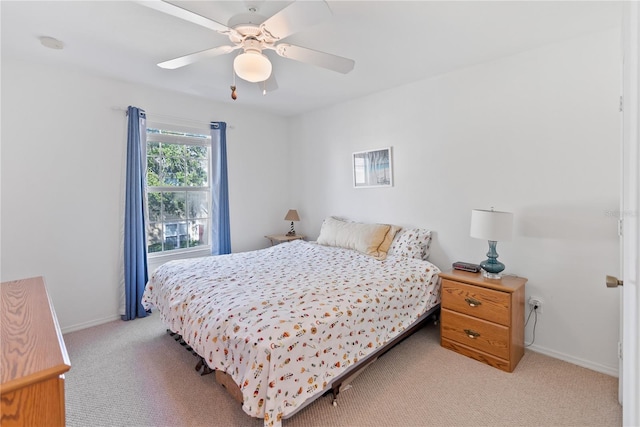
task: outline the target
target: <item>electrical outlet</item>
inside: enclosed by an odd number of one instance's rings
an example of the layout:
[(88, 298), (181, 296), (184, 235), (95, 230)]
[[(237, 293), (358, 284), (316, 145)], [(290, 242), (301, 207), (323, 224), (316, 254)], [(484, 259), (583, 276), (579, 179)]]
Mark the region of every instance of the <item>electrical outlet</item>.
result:
[(536, 308), (537, 306), (536, 310), (538, 314), (542, 314), (543, 310), (543, 302), (541, 298), (537, 297), (531, 296), (528, 301), (530, 309), (533, 310), (535, 306)]

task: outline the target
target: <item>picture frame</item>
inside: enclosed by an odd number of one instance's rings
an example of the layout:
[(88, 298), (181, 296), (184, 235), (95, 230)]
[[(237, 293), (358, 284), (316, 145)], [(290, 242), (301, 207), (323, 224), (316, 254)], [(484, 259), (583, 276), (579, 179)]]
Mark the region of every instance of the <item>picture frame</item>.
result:
[(385, 148), (355, 152), (352, 155), (353, 179), (353, 184), (354, 188), (389, 187), (393, 186), (392, 150), (390, 146)]

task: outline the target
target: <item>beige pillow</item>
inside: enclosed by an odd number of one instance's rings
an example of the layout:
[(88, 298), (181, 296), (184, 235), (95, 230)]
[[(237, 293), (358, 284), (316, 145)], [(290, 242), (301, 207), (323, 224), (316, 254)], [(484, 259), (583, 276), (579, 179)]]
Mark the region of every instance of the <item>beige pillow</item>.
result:
[(388, 251), (391, 246), (396, 235), (402, 228), (403, 227), (393, 225), (389, 225), (390, 228), (388, 233), (386, 235), (384, 240), (380, 246), (378, 251), (384, 251), (382, 252), (388, 253)]
[(384, 224), (368, 224), (344, 221), (333, 217), (327, 217), (323, 223), (316, 243), (328, 246), (333, 246), (356, 250), (379, 260), (383, 260), (387, 257), (387, 252), (395, 235), (400, 229), (400, 227)]

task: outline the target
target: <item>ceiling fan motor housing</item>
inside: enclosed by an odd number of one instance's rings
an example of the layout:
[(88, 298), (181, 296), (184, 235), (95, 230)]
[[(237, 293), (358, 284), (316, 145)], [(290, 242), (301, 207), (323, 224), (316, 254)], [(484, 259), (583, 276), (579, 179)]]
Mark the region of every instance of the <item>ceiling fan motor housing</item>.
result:
[(247, 38), (242, 45), (244, 52), (254, 52), (261, 53), (263, 46), (262, 42), (261, 42), (254, 38)]
[(256, 25), (248, 24), (241, 24), (233, 27), (233, 31), (229, 34), (229, 38), (232, 42), (237, 44), (242, 42), (248, 38), (258, 38), (262, 31), (260, 27)]

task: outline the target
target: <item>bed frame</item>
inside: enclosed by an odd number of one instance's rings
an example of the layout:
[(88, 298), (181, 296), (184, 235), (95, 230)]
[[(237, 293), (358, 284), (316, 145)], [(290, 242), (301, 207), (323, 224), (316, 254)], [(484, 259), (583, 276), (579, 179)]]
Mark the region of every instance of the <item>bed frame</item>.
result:
[[(406, 338), (413, 334), (425, 324), (429, 319), (433, 317), (434, 324), (437, 324), (440, 311), (440, 303), (426, 312), (411, 325), (400, 334), (389, 341), (371, 354), (360, 360), (333, 380), (322, 395), (332, 392), (333, 396), (332, 404), (337, 407), (337, 395), (342, 391), (361, 373), (370, 365)], [(288, 415), (285, 419), (293, 415), (312, 402), (306, 402), (294, 412)]]
[[(319, 397), (331, 393), (333, 396), (332, 402), (333, 406), (337, 406), (337, 398), (339, 393), (347, 388), (354, 379), (375, 361), (402, 341), (414, 333), (424, 325), (429, 319), (433, 319), (434, 324), (438, 324), (440, 309), (440, 304), (437, 304), (425, 313), (399, 335), (392, 339), (372, 353), (360, 360), (338, 376), (314, 399), (309, 399), (294, 411), (282, 419), (287, 419), (294, 415), (314, 401)], [(242, 404), (243, 402), (243, 396), (239, 386), (234, 381), (231, 376), (222, 371), (211, 369), (206, 363), (203, 357), (199, 355), (184, 341), (180, 335), (167, 329), (168, 333), (187, 350), (193, 354), (199, 359), (194, 369), (202, 375), (207, 375), (215, 372), (216, 382), (223, 386), (234, 399)]]

